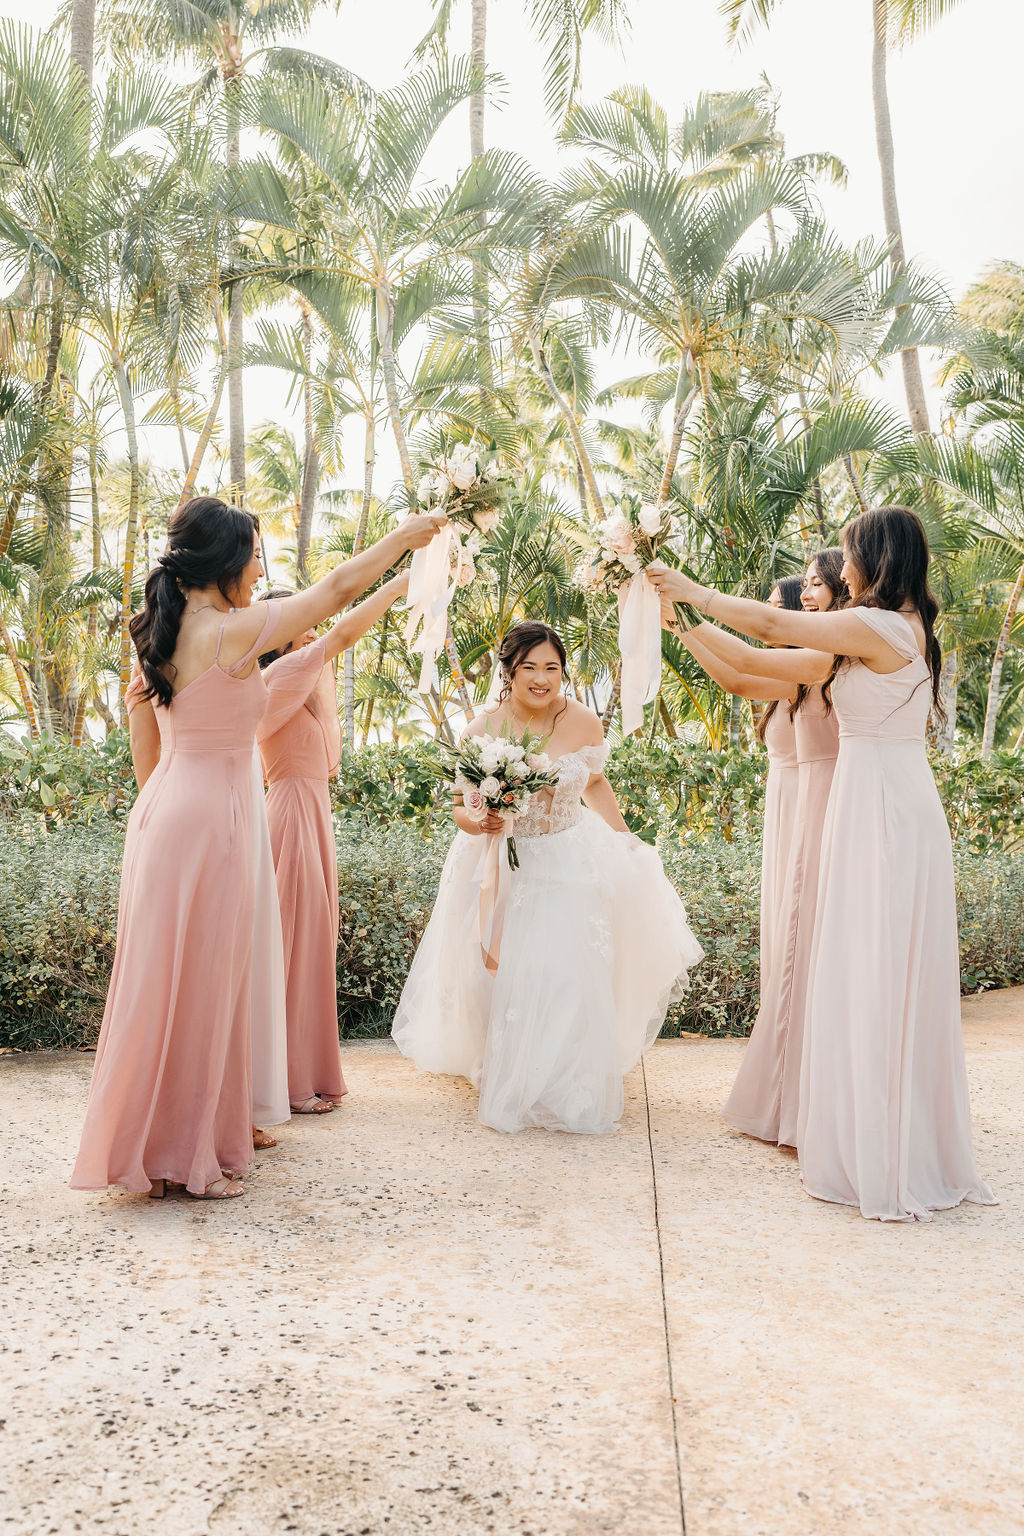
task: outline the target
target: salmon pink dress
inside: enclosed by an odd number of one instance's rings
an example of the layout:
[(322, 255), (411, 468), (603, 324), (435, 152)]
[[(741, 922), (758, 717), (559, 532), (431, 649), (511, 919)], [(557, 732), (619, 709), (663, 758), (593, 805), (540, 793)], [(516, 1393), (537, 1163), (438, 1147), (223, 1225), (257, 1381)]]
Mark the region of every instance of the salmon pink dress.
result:
[(760, 1006), (740, 1069), (722, 1114), (737, 1129), (766, 1140), (777, 1140), (778, 1126), (777, 1092), (779, 1043), (784, 1039), (788, 1023), (795, 953), (794, 914), (788, 878), (796, 822), (799, 785), (795, 726), (788, 701), (781, 700), (764, 731), (769, 763), (763, 824), (760, 930)]
[(931, 1211), (969, 1202), (995, 1203), (975, 1165), (960, 1013), (959, 959), (953, 864), (948, 827), (926, 755), (925, 734), (931, 701), (931, 676), (909, 620), (892, 610), (848, 608), (906, 660), (901, 670), (881, 676), (856, 659), (844, 665), (831, 685), (841, 744), (823, 833), (819, 891), (809, 976), (797, 1143), (804, 1188), (816, 1198), (859, 1207), (862, 1216), (894, 1221), (927, 1220)]
[[(813, 688), (807, 694), (793, 720), (797, 766), (797, 787), (788, 857), (783, 863), (781, 888), (777, 890), (770, 975), (777, 982), (768, 1007), (762, 1006), (724, 1113), (731, 1123), (763, 1140), (796, 1146), (803, 1024), (817, 894), (822, 832), (838, 750), (838, 721), (834, 710), (827, 711), (821, 689)], [(789, 713), (789, 704), (784, 702), (779, 708)]]
[(104, 1189), (113, 1183), (144, 1194), (155, 1179), (175, 1180), (199, 1196), (226, 1171), (243, 1172), (252, 1160), (251, 985), (255, 898), (252, 757), (256, 728), (266, 706), (267, 691), (255, 657), (268, 648), (279, 617), (280, 603), (270, 603), (261, 638), (243, 659), (227, 669), (216, 662), (155, 713), (161, 735), (161, 759), (132, 809), (127, 828), (120, 897), (117, 945), (72, 1188)]
[(338, 771), (341, 745), (333, 671), (325, 661), (325, 644), (322, 640), (276, 659), (263, 673), (269, 696), (268, 709), (260, 725), (258, 737), (268, 789), (267, 810), (281, 912), (284, 949), (288, 1052), (288, 1083), (291, 1102), (296, 1106), (315, 1096), (337, 1101), (347, 1093), (341, 1069), (337, 1003), (337, 949), (339, 929), (337, 855), (328, 779)]

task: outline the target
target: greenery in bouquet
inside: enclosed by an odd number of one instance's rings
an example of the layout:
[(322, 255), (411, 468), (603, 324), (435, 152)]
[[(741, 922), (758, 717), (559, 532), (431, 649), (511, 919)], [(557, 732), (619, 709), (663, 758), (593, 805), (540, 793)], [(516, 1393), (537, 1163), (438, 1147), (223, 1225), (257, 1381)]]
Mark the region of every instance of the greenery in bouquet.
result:
[[(458, 748), (450, 749), (444, 775), (452, 782), (470, 819), (482, 823), (489, 812), (497, 812), (508, 823), (523, 812), (529, 798), (540, 790), (557, 787), (558, 777), (548, 756), (543, 751), (544, 739), (527, 732), (521, 737), (466, 737)], [(511, 868), (519, 868), (514, 836), (507, 834), (508, 861)]]
[(638, 497), (627, 495), (620, 499), (614, 512), (602, 520), (593, 522), (590, 528), (591, 550), (579, 573), (579, 584), (590, 591), (614, 595), (630, 579), (659, 557), (662, 547), (673, 531), (673, 522), (668, 509), (640, 501)]

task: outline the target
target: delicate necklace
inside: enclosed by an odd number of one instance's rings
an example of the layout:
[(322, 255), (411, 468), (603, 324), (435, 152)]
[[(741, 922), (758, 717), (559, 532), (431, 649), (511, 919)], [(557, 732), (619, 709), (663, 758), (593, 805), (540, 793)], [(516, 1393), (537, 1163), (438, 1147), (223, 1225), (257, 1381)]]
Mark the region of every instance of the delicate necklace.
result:
[(196, 607), (190, 608), (186, 606), (183, 613), (193, 615), (208, 609), (218, 609), (218, 605), (214, 603), (209, 603)]

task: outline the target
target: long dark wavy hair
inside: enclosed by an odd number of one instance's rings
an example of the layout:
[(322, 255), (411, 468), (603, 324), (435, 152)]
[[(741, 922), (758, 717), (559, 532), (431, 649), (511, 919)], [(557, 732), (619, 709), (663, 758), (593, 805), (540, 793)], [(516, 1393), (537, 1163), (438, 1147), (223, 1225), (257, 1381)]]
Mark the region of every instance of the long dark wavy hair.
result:
[(545, 623), (538, 621), (523, 621), (509, 628), (502, 641), (497, 655), (502, 685), (498, 700), (501, 704), (510, 696), (512, 679), (530, 651), (547, 642), (553, 646), (561, 664), (563, 680), (567, 669), (567, 653), (563, 641), (556, 631)]
[(171, 660), (176, 647), (188, 591), (214, 584), (229, 603), (244, 569), (253, 557), (253, 535), (260, 530), (257, 517), (214, 497), (194, 497), (172, 515), (168, 529), (168, 547), (146, 579), (144, 606), (130, 621), (129, 628), (147, 685), (143, 696), (167, 708), (173, 699), (172, 677), (175, 670)]
[[(849, 590), (841, 574), (845, 559), (842, 547), (829, 547), (819, 551), (811, 557), (810, 564), (820, 579), (830, 591), (832, 599), (831, 610), (843, 608), (849, 600)], [(790, 706), (790, 717), (794, 718), (808, 696), (812, 685), (799, 684), (795, 697)], [(826, 682), (821, 688), (826, 716), (832, 712), (832, 704), (830, 682)]]
[[(940, 721), (946, 720), (940, 694), (942, 652), (935, 635), (935, 624), (941, 609), (927, 581), (930, 555), (926, 530), (917, 514), (903, 506), (884, 506), (863, 512), (844, 527), (842, 535), (844, 553), (861, 574), (864, 584), (858, 595), (849, 600), (847, 607), (870, 607), (895, 612), (911, 604), (921, 619), (925, 634), (925, 656), (931, 673), (933, 710)], [(829, 681), (833, 679), (846, 658), (836, 656)]]
[[(275, 586), (260, 595), (258, 601), (268, 601), (282, 599), (295, 595), (293, 589), (283, 586)], [(292, 649), (293, 642), (289, 642), (283, 649), (265, 652), (259, 658), (259, 665), (261, 669), (265, 668)]]
[[(801, 611), (802, 578), (797, 576), (787, 576), (779, 579), (774, 585), (773, 590), (778, 590), (782, 608), (791, 611)], [(780, 700), (771, 700), (762, 713), (757, 730), (759, 738), (764, 741), (767, 728), (778, 707)]]

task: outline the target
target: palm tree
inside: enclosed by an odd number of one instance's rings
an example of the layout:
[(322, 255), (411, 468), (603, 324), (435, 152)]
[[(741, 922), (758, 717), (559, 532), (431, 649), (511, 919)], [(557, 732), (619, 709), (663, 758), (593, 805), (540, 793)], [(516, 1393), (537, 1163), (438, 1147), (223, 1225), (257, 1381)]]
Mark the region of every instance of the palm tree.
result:
[[(901, 47), (954, 8), (959, 0), (864, 0), (872, 6), (873, 41), (872, 56), (872, 94), (884, 220), (892, 270), (897, 284), (903, 279), (907, 266), (896, 185), (895, 158), (887, 82), (887, 60), (892, 47)], [(909, 346), (900, 352), (910, 421), (914, 435), (926, 434), (931, 430), (917, 346)], [(730, 38), (745, 39), (760, 24), (767, 24), (780, 0), (719, 0), (719, 9), (727, 21)]]
[[(110, 49), (133, 64), (140, 55), (162, 54), (198, 65), (203, 72), (198, 89), (205, 90), (218, 79), (224, 101), (225, 157), (228, 171), (236, 171), (240, 162), (241, 93), (243, 80), (258, 58), (265, 68), (292, 68), (299, 57), (294, 50), (274, 47), (278, 39), (304, 33), (315, 11), (328, 0), (250, 0), (107, 0), (102, 13), (102, 28)], [(244, 330), (242, 286), (234, 287), (228, 308), (226, 381), (228, 396), (231, 481), (238, 501), (245, 499), (245, 454), (243, 360)]]

